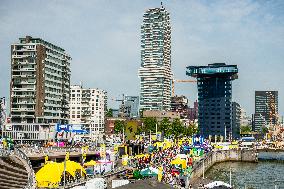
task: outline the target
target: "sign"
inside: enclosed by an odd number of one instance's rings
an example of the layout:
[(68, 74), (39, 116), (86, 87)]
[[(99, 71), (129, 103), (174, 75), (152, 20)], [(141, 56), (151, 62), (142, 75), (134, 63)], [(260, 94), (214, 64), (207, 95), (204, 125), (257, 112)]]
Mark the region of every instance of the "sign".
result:
[(82, 125), (80, 124), (56, 124), (56, 132), (70, 132), (78, 134), (82, 134), (87, 133), (87, 131), (82, 129)]
[(161, 132), (157, 132), (156, 135), (157, 140), (160, 141), (162, 140), (162, 133)]
[(48, 161), (48, 155), (46, 155), (45, 158), (45, 165)]
[(65, 160), (68, 161), (70, 156), (70, 153), (68, 152), (66, 152)]
[(12, 131), (12, 125), (10, 124), (6, 124), (6, 130), (8, 131)]
[(114, 145), (114, 150), (115, 154), (118, 153), (118, 145), (116, 145), (118, 144)]
[(17, 138), (23, 138), (24, 137), (24, 133), (17, 133)]

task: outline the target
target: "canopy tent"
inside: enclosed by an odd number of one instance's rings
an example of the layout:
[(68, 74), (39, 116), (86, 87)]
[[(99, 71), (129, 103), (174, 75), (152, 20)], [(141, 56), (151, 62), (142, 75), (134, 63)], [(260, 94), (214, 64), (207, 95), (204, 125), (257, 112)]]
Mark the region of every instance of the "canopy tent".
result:
[(90, 161), (83, 164), (86, 166), (93, 166), (97, 165), (97, 162), (93, 160)]
[[(84, 168), (78, 163), (73, 161), (68, 160), (67, 162), (66, 160), (66, 171), (70, 173), (71, 175), (71, 176), (75, 177), (75, 175), (76, 171), (83, 174), (83, 173), (86, 174), (86, 172)], [(64, 162), (61, 163), (64, 168)]]
[(182, 169), (185, 169), (186, 167), (186, 160), (182, 159), (178, 157), (179, 158), (174, 159), (171, 163), (171, 164), (176, 165), (182, 165)]
[(143, 177), (140, 172), (139, 170), (134, 170), (133, 173), (133, 178), (136, 179), (142, 179)]
[(43, 166), (36, 174), (37, 187), (51, 187), (49, 188), (55, 187), (59, 187), (59, 182), (61, 181), (61, 177), (64, 171), (64, 167), (59, 163), (53, 162), (49, 162)]
[[(59, 183), (61, 182), (62, 177), (64, 173), (64, 162), (60, 163), (54, 162), (49, 161), (51, 162), (47, 162), (36, 174), (37, 187), (42, 188), (50, 188), (59, 187)], [(66, 173), (70, 174), (74, 179), (76, 175), (76, 172), (81, 174), (82, 173), (86, 174), (86, 172), (80, 164), (76, 162), (68, 160), (67, 162), (66, 160), (66, 170), (65, 168)]]
[(141, 175), (146, 177), (149, 176), (157, 176), (157, 173), (156, 173), (149, 168), (145, 168), (147, 169), (142, 169), (140, 172)]

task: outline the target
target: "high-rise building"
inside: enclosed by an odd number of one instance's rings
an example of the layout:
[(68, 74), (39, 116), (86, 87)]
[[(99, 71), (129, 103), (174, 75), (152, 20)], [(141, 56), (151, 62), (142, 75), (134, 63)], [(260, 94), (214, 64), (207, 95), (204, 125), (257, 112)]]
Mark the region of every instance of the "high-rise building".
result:
[(275, 125), (278, 121), (278, 91), (255, 91), (255, 111), (253, 123), (253, 131), (261, 131), (262, 127), (270, 125)]
[(241, 113), (241, 106), (236, 102), (232, 102), (232, 137), (236, 139), (239, 139), (240, 137), (240, 129)]
[(197, 100), (196, 100), (193, 105), (193, 107), (189, 107), (188, 110), (188, 114), (187, 118), (191, 121), (194, 121), (198, 119), (198, 104)]
[(121, 104), (119, 108), (120, 116), (120, 117), (127, 118), (138, 118), (139, 116), (139, 96), (126, 96), (125, 95), (123, 104)]
[(237, 78), (238, 69), (236, 65), (227, 65), (224, 63), (214, 63), (207, 66), (188, 66), (186, 74), (189, 76), (195, 77), (197, 78), (198, 96), (198, 119), (199, 127), (201, 134), (206, 137), (216, 135), (221, 135), (227, 139), (230, 136), (232, 136), (233, 129), (232, 124), (232, 80)]
[(163, 6), (160, 8), (152, 8), (147, 10), (144, 14), (143, 18), (143, 22), (141, 26), (141, 66), (139, 70), (139, 76), (141, 80), (140, 85), (140, 110), (170, 110), (171, 84), (172, 77), (171, 64), (171, 33), (170, 18), (169, 13)]
[(171, 97), (171, 111), (176, 112), (178, 112), (179, 113), (181, 118), (184, 119), (186, 119), (188, 116), (188, 98), (184, 96), (175, 96)]
[(4, 97), (1, 97), (0, 100), (0, 128), (1, 132), (4, 126), (4, 124), (6, 120), (6, 101)]
[(20, 38), (19, 42), (11, 45), (11, 73), (10, 96), (10, 105), (11, 119), (12, 123), (43, 123), (47, 124), (58, 123), (67, 123), (69, 114), (70, 74), (70, 63), (71, 57), (66, 53), (64, 49), (42, 39), (28, 36), (24, 38)]
[(107, 97), (107, 92), (103, 90), (99, 89), (85, 89), (79, 85), (72, 85), (70, 91), (71, 89), (70, 108), (70, 124), (79, 124), (83, 125), (83, 129), (87, 130), (89, 134), (95, 136), (95, 134), (104, 133), (105, 121), (105, 113), (106, 109), (105, 109)]
[(251, 117), (247, 115), (246, 111), (242, 108), (241, 109), (240, 124), (242, 126), (247, 126), (251, 127), (252, 125), (252, 118)]

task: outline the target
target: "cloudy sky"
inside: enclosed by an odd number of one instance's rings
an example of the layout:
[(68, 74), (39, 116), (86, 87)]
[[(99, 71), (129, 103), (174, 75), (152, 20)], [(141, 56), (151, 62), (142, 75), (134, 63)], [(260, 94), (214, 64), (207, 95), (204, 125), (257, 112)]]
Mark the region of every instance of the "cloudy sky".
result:
[[(18, 38), (28, 35), (39, 37), (62, 47), (72, 56), (72, 84), (78, 84), (82, 82), (85, 87), (99, 88), (104, 89), (108, 92), (110, 98), (120, 98), (122, 93), (129, 95), (139, 95), (139, 79), (137, 75), (140, 64), (140, 26), (142, 22), (142, 16), (146, 9), (160, 6), (160, 1), (154, 0), (24, 0), (0, 0), (0, 96), (9, 96), (10, 66), (10, 45), (18, 41)], [(279, 90), (279, 105), (280, 113), (284, 115), (284, 0), (276, 0), (241, 1), (233, 0), (199, 0), (164, 0), (164, 5), (171, 15), (172, 35), (172, 68), (176, 79), (189, 79), (185, 74), (187, 65), (204, 65), (215, 62), (224, 62), (228, 64), (237, 64), (239, 68), (239, 79), (233, 82), (233, 100), (237, 101), (250, 114), (254, 112), (254, 90)], [(196, 84), (180, 83), (175, 86), (177, 94), (182, 94), (188, 96), (192, 103), (197, 97)], [(110, 107), (118, 104), (109, 100)]]

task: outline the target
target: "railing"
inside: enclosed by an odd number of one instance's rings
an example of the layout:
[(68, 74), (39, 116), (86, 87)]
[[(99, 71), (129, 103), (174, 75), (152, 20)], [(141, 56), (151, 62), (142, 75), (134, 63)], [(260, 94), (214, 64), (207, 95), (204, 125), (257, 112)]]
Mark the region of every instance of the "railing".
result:
[(28, 167), (27, 172), (28, 170), (28, 182), (24, 189), (31, 189), (35, 188), (36, 184), (35, 174), (30, 161), (26, 154), (21, 150), (17, 148), (16, 147), (14, 151), (13, 151), (15, 155), (19, 157), (23, 160), (24, 160)]
[(6, 157), (10, 155), (11, 153), (11, 151), (2, 149), (0, 149), (0, 157)]

